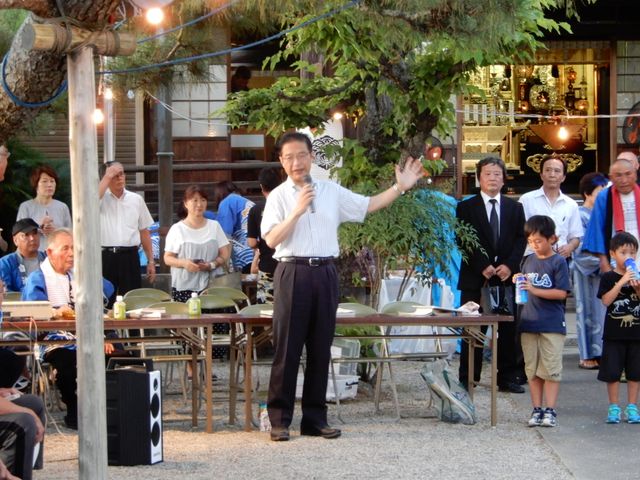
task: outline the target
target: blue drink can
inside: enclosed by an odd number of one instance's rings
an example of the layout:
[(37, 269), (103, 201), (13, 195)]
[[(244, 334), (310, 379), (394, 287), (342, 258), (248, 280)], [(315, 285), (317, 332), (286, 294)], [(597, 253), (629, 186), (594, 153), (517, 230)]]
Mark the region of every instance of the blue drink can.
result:
[(515, 300), (516, 304), (522, 305), (527, 303), (528, 299), (528, 291), (523, 288), (523, 286), (526, 281), (526, 275), (519, 275), (516, 277), (515, 288)]
[(634, 279), (640, 279), (640, 277), (637, 266), (633, 258), (629, 258), (625, 260), (624, 264), (627, 270), (629, 270), (633, 271), (634, 275)]

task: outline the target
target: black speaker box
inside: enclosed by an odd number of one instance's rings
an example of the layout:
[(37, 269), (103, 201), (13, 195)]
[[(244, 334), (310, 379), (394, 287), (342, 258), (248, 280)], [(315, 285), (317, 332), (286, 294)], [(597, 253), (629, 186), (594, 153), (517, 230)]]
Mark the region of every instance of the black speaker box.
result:
[(159, 370), (148, 371), (144, 368), (132, 366), (106, 371), (108, 458), (108, 465), (150, 465), (163, 461), (163, 443), (161, 391), (161, 375)]

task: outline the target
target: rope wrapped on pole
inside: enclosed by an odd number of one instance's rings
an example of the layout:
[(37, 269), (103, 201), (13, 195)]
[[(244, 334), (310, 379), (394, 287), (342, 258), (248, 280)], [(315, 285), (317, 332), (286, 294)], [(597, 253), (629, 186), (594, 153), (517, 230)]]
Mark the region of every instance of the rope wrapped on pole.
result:
[(22, 34), (22, 46), (27, 50), (55, 51), (62, 53), (68, 53), (86, 45), (94, 47), (95, 53), (107, 56), (130, 55), (134, 53), (137, 45), (135, 33), (120, 33), (112, 30), (90, 31), (74, 26), (65, 26), (55, 23), (35, 23), (26, 26)]

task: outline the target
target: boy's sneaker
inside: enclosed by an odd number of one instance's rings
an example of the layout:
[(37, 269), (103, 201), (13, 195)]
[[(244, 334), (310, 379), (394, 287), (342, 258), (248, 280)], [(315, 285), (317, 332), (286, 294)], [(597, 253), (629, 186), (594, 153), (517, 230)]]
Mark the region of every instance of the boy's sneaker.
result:
[(542, 425), (543, 415), (543, 410), (538, 407), (533, 409), (531, 416), (528, 422), (528, 426), (530, 427), (534, 427)]
[(557, 416), (555, 410), (551, 408), (546, 408), (544, 411), (541, 426), (546, 427), (553, 427), (557, 426)]
[(636, 405), (634, 404), (628, 404), (625, 410), (625, 415), (629, 424), (636, 424), (640, 423), (640, 414)]
[[(620, 407), (616, 404), (610, 404), (608, 410), (608, 414), (607, 418), (606, 423), (611, 424), (619, 424), (621, 420), (621, 411)], [(637, 412), (637, 407), (636, 409), (636, 414)]]

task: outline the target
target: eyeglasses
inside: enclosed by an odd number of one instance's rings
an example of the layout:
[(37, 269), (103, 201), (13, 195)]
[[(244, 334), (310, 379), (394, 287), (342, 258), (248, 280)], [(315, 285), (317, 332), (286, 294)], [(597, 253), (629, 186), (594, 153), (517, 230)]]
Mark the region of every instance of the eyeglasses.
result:
[(310, 157), (310, 153), (308, 152), (298, 152), (300, 153), (290, 155), (282, 156), (281, 159), (286, 162), (291, 162), (295, 159), (302, 161), (306, 160)]

